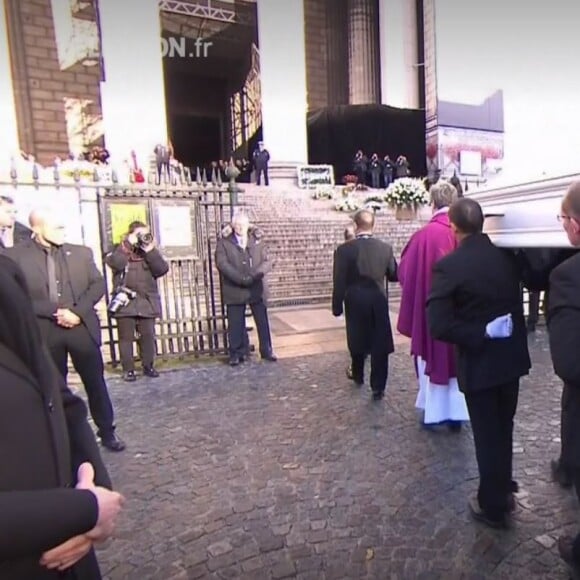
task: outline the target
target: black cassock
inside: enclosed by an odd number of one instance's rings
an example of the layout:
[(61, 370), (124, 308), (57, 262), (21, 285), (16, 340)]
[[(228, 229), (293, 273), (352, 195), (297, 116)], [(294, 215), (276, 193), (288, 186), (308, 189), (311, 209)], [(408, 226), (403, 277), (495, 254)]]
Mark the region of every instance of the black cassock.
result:
[(334, 316), (340, 316), (344, 311), (346, 320), (347, 342), (352, 360), (352, 373), (354, 381), (360, 384), (364, 382), (364, 361), (367, 356), (371, 355), (371, 387), (374, 393), (384, 393), (388, 372), (388, 355), (395, 351), (390, 320), (386, 280), (397, 282), (397, 263), (390, 245), (371, 236), (360, 236), (353, 240), (345, 243), (337, 248), (334, 258), (332, 308)]

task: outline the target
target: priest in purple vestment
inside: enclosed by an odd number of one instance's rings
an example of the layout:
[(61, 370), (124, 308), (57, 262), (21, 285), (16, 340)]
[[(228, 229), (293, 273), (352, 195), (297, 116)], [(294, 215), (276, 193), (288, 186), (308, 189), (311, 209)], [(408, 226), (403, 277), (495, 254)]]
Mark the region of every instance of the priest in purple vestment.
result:
[(428, 328), (426, 302), (431, 288), (432, 270), (435, 263), (441, 258), (455, 250), (457, 243), (449, 222), (448, 209), (457, 196), (457, 189), (449, 182), (440, 180), (429, 189), (434, 213), (429, 223), (413, 235), (403, 251), (399, 267), (399, 279), (402, 289), (402, 294), (397, 329), (402, 335), (411, 338), (411, 354), (414, 358), (419, 387), (416, 407), (424, 412), (422, 423), (426, 426), (447, 423), (452, 430), (459, 431), (463, 422), (470, 420), (464, 396), (459, 390), (456, 375), (455, 351), (452, 345), (435, 340), (431, 336)]

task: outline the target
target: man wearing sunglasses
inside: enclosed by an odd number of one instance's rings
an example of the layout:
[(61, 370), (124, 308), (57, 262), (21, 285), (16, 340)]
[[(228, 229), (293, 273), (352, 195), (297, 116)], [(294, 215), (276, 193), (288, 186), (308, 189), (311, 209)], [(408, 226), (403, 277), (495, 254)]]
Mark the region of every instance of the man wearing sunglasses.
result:
[[(548, 306), (547, 321), (552, 359), (555, 372), (564, 383), (562, 399), (562, 440), (566, 439), (566, 445), (562, 447), (560, 462), (564, 463), (569, 471), (577, 493), (580, 499), (580, 358), (577, 353), (580, 342), (580, 252), (577, 252), (559, 265), (550, 273), (550, 298)], [(572, 184), (562, 202), (560, 220), (572, 246), (580, 250), (580, 181)], [(567, 536), (560, 538), (558, 543), (560, 555), (576, 573), (580, 573), (580, 533), (574, 538)]]

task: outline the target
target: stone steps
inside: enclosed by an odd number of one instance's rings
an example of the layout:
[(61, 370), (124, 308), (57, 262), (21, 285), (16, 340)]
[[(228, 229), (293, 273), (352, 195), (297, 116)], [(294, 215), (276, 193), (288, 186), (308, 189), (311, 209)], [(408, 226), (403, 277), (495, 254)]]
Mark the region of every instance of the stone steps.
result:
[[(268, 277), (272, 305), (290, 305), (330, 303), (332, 288), (333, 255), (336, 248), (343, 240), (344, 227), (350, 222), (350, 215), (334, 210), (335, 200), (312, 200), (312, 192), (290, 187), (260, 187), (250, 184), (241, 184), (243, 190), (237, 200), (244, 206), (252, 221), (262, 230), (274, 268)], [(412, 233), (422, 224), (418, 222), (400, 222), (396, 220), (393, 211), (377, 214), (375, 236), (392, 244), (397, 258)], [(391, 284), (390, 297), (396, 299), (399, 294), (398, 284)], [(352, 197), (362, 200), (373, 195), (372, 191), (357, 193)]]

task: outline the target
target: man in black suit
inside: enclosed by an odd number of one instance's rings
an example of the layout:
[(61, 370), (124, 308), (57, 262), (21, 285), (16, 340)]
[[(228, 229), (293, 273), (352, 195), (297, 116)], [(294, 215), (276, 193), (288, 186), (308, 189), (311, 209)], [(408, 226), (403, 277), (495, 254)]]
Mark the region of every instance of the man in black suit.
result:
[(0, 195), (0, 249), (4, 249), (12, 247), (30, 239), (32, 234), (31, 230), (16, 220), (16, 210), (13, 199), (7, 196)]
[(334, 254), (332, 308), (334, 317), (341, 316), (344, 310), (346, 321), (347, 342), (353, 364), (346, 374), (358, 385), (364, 384), (364, 366), (366, 357), (370, 354), (371, 360), (371, 374), (370, 381), (374, 400), (381, 400), (384, 395), (388, 374), (388, 356), (395, 351), (390, 321), (388, 297), (386, 280), (393, 282), (397, 281), (397, 266), (392, 247), (388, 244), (373, 237), (375, 219), (374, 212), (362, 209), (354, 217), (356, 238), (339, 246)]
[[(580, 358), (577, 353), (580, 342), (580, 251), (571, 256), (551, 271), (549, 282), (550, 293), (548, 304), (547, 321), (551, 353), (555, 372), (565, 383), (562, 398), (562, 453), (560, 461), (568, 469), (580, 500)], [(572, 247), (580, 249), (580, 182), (575, 182), (570, 187), (563, 201), (560, 217)], [(580, 534), (575, 538), (564, 536), (558, 542), (560, 555), (573, 569), (576, 575), (580, 575)]]
[(111, 490), (111, 482), (87, 420), (86, 408), (81, 399), (71, 393), (57, 371), (43, 342), (23, 274), (16, 264), (5, 256), (0, 256), (0, 430), (0, 455), (2, 462), (0, 473), (0, 577), (7, 580), (14, 579), (56, 580), (63, 579), (100, 580), (101, 576), (92, 545), (106, 539), (111, 535), (123, 498)]
[(74, 368), (78, 372), (86, 391), (90, 410), (103, 446), (112, 451), (122, 451), (126, 446), (115, 434), (114, 415), (113, 408), (104, 378), (104, 364), (100, 349), (101, 341), (100, 323), (95, 311), (95, 306), (105, 294), (105, 286), (103, 277), (96, 267), (91, 250), (86, 247), (64, 243), (64, 226), (55, 213), (48, 210), (32, 211), (29, 221), (35, 238), (9, 250), (7, 254), (20, 266), (25, 275), (41, 330), (61, 375), (66, 379), (68, 372), (68, 355), (70, 354)]
[(456, 200), (449, 210), (449, 218), (459, 243), (458, 249), (440, 260), (434, 267), (431, 293), (427, 301), (428, 321), (433, 338), (457, 345), (459, 387), (465, 395), (473, 432), (480, 477), (479, 492), (468, 504), (475, 519), (495, 528), (507, 527), (509, 514), (515, 507), (513, 495), (518, 486), (512, 479), (512, 450), (513, 422), (518, 400), (520, 378), (528, 373), (531, 365), (527, 344), (527, 335), (520, 289), (520, 271), (514, 258), (493, 245), (483, 230), (484, 217), (480, 205), (469, 197)]

